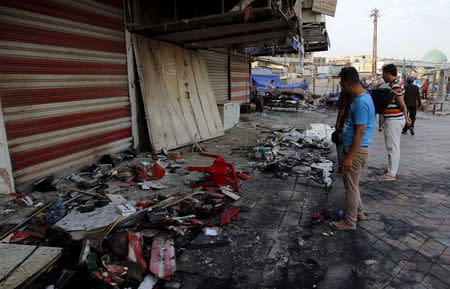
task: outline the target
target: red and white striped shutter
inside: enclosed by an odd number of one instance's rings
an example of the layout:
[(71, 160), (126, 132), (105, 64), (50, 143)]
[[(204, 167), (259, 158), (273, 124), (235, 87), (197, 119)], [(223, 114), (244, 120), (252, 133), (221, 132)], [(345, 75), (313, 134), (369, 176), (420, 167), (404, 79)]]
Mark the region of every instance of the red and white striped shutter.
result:
[(243, 101), (250, 100), (250, 85), (251, 87), (249, 64), (249, 58), (244, 57), (235, 55), (231, 55), (230, 59), (231, 81), (231, 99), (234, 101)]
[(127, 80), (125, 41), (123, 19), (122, 0), (114, 0), (1, 0), (0, 8), (0, 94), (10, 152), (16, 185), (23, 185), (38, 178), (75, 167), (93, 160), (104, 154), (120, 151), (130, 147), (132, 138)]

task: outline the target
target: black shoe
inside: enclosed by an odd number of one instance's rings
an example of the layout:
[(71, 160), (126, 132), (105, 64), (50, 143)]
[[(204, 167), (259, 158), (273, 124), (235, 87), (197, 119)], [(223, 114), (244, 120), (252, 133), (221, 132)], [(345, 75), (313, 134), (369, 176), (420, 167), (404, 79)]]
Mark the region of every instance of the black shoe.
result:
[(407, 134), (407, 131), (402, 131), (402, 134)]
[[(415, 133), (413, 128), (410, 128), (410, 131), (411, 135), (414, 135)], [(405, 133), (406, 133), (406, 132), (405, 131)]]

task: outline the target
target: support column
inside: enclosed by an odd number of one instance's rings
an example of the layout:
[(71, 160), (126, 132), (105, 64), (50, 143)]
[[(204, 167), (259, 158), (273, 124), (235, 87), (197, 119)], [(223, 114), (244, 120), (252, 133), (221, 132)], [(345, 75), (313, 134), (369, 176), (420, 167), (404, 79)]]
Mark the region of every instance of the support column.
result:
[(445, 77), (445, 69), (441, 69), (443, 70), (440, 70), (440, 74), (439, 79), (437, 91), (436, 95), (436, 99), (443, 100), (445, 99), (445, 88), (446, 84), (444, 83)]
[(429, 87), (428, 94), (429, 92), (428, 97), (430, 98), (435, 98), (434, 94), (433, 97), (432, 96), (433, 90), (434, 92), (434, 87), (436, 83), (436, 73), (438, 72), (433, 72), (431, 78), (430, 83), (431, 85)]

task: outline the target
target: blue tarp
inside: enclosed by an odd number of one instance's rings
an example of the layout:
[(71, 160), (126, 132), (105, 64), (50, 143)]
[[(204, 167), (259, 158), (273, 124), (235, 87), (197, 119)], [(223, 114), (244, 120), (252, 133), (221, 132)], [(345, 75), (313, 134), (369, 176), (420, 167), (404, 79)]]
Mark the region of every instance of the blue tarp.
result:
[(252, 74), (252, 85), (256, 86), (258, 90), (263, 90), (269, 82), (269, 81), (273, 79), (274, 81), (273, 86), (280, 89), (296, 89), (300, 88), (306, 90), (308, 89), (308, 84), (305, 82), (291, 84), (281, 85), (280, 82), (280, 76), (278, 75), (264, 75)]
[(308, 84), (305, 82), (302, 82), (298, 83), (282, 85), (280, 85), (276, 88), (283, 89), (299, 89), (308, 90)]
[(269, 81), (273, 79), (274, 81), (273, 86), (276, 87), (280, 85), (280, 76), (278, 75), (262, 75), (252, 74), (252, 85), (256, 86), (258, 90), (265, 89), (266, 85), (270, 82)]

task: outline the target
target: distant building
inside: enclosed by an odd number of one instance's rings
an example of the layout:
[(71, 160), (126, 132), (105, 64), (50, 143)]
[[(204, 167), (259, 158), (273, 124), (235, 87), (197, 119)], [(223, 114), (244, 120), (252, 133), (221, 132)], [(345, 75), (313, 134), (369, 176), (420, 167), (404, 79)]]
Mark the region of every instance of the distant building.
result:
[(428, 62), (441, 63), (445, 63), (447, 62), (447, 58), (445, 54), (438, 50), (438, 49), (435, 48), (433, 49), (427, 53), (422, 57), (422, 61)]

